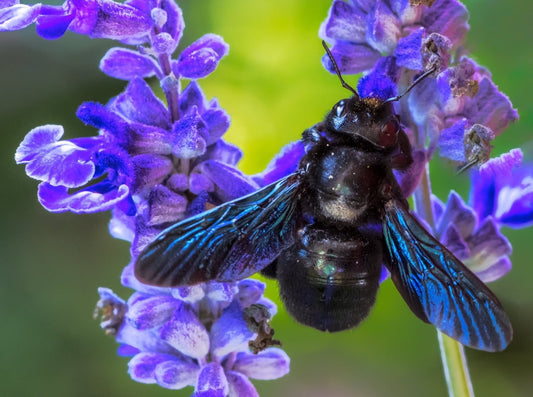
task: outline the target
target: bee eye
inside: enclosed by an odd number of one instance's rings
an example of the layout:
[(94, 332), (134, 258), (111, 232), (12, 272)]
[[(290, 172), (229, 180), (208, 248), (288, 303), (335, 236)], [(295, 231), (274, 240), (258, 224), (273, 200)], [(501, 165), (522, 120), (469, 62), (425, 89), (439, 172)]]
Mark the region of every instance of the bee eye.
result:
[(397, 135), (400, 129), (399, 123), (397, 119), (391, 119), (385, 123), (381, 127), (380, 135), (379, 140), (380, 145), (385, 146), (389, 146), (395, 144), (397, 139)]
[(335, 106), (335, 113), (337, 117), (340, 117), (344, 115), (345, 111), (345, 102), (343, 101), (339, 101)]

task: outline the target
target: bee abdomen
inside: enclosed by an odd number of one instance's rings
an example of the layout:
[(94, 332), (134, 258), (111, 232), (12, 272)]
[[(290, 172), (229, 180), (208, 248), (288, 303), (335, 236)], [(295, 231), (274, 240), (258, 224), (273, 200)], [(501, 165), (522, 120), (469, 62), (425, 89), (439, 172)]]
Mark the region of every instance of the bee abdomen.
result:
[(335, 332), (355, 327), (368, 315), (376, 300), (382, 261), (382, 249), (380, 240), (366, 236), (354, 231), (343, 233), (335, 229), (321, 229), (314, 225), (305, 228), (298, 243), (282, 253), (277, 261), (277, 277), (280, 287), (280, 295), (289, 313), (299, 322), (323, 331)]

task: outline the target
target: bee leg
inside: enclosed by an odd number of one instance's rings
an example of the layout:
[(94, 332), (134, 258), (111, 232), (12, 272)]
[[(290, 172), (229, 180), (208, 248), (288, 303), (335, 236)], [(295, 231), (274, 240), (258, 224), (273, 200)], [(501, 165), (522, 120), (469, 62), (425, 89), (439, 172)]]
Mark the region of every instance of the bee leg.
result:
[(405, 132), (401, 130), (398, 135), (399, 151), (392, 158), (392, 168), (400, 170), (405, 170), (413, 163), (412, 152), (412, 148), (408, 137)]

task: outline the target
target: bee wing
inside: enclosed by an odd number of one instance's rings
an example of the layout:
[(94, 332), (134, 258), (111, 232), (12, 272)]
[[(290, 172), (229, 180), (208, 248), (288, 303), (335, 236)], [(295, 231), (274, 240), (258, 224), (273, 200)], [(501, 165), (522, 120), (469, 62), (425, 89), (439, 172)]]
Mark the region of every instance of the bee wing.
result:
[(292, 244), (294, 240), (300, 182), (300, 176), (295, 173), (246, 196), (242, 197), (180, 222), (165, 230), (140, 253), (135, 264), (135, 276), (144, 283), (161, 286), (178, 286), (191, 285), (212, 280), (223, 282), (238, 280), (250, 276), (268, 265), (278, 256), (280, 252)]
[(442, 332), (466, 346), (485, 351), (502, 351), (512, 340), (512, 328), (510, 321), (500, 303), (492, 292), (446, 248), (427, 232), (421, 224), (398, 202), (391, 200), (385, 204), (385, 216), (383, 226), (384, 235), (390, 256), (389, 268), (393, 282), (413, 312), (423, 320), (434, 325)]

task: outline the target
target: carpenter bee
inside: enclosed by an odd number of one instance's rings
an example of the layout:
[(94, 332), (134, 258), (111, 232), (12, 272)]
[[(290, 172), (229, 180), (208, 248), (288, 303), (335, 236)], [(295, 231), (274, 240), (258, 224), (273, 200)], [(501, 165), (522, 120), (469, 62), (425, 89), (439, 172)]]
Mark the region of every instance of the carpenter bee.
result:
[[(135, 264), (135, 275), (142, 283), (166, 287), (187, 286), (209, 281), (232, 282), (259, 273), (278, 280), (282, 300), (287, 310), (297, 321), (320, 330), (334, 332), (355, 327), (367, 316), (375, 301), (383, 265), (387, 268), (396, 287), (414, 314), (464, 345), (487, 351), (502, 351), (512, 339), (512, 329), (509, 319), (495, 295), (445, 247), (434, 238), (409, 211), (409, 206), (393, 174), (393, 170), (405, 170), (412, 162), (411, 145), (391, 104), (402, 96), (387, 99), (363, 98), (344, 81), (327, 46), (323, 43), (343, 86), (353, 92), (352, 97), (338, 101), (322, 122), (304, 132), (302, 139), (306, 149), (297, 171), (253, 193), (177, 223), (165, 230), (140, 253)], [(433, 71), (429, 70), (414, 82), (404, 94)]]

